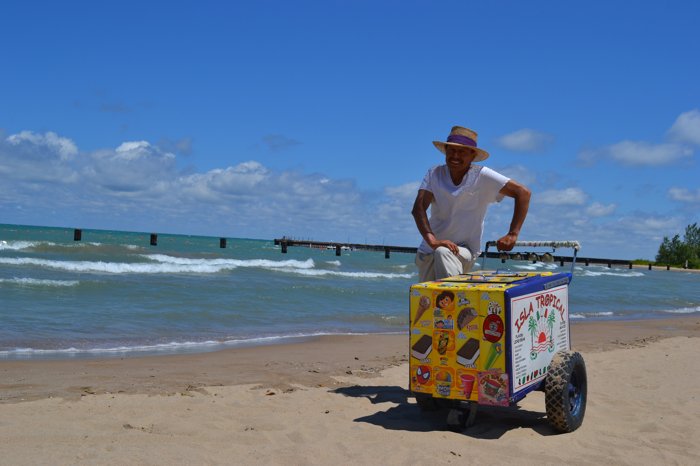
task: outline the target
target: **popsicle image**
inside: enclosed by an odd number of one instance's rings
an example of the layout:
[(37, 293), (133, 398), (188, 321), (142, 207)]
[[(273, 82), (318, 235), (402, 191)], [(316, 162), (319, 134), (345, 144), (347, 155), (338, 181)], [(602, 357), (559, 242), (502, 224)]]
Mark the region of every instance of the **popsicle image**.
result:
[(488, 370), (492, 367), (502, 352), (502, 347), (501, 343), (496, 343), (492, 344), (491, 348), (488, 354), (485, 366), (485, 369)]

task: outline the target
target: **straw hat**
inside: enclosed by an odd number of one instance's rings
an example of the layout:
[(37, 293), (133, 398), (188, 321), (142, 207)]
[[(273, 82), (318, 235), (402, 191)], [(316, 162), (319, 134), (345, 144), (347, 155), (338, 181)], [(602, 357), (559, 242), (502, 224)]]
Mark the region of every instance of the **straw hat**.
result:
[(451, 131), (446, 142), (437, 141), (433, 141), (434, 146), (444, 154), (446, 153), (446, 146), (449, 145), (459, 147), (468, 147), (477, 153), (474, 162), (483, 161), (489, 157), (489, 153), (477, 147), (477, 133), (467, 128), (458, 126), (454, 126)]

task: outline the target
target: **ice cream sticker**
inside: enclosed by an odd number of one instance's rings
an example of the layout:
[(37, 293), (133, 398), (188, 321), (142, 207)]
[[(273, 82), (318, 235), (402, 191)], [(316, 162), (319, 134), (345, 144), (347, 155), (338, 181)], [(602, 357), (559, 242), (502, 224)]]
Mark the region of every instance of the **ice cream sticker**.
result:
[(509, 405), (508, 375), (499, 371), (493, 370), (478, 373), (478, 384), (479, 404), (505, 406)]
[(504, 330), (504, 325), (503, 321), (500, 316), (495, 314), (492, 314), (487, 316), (484, 320), (483, 327), (484, 339), (490, 342), (497, 342), (502, 338)]

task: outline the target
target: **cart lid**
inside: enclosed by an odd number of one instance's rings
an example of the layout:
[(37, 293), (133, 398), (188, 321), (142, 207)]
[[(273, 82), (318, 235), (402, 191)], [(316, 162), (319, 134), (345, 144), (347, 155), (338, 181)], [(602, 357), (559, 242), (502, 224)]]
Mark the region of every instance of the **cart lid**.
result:
[(470, 283), (515, 283), (530, 279), (534, 277), (544, 277), (553, 275), (553, 272), (515, 272), (493, 271), (485, 271), (483, 272), (473, 272), (454, 276), (441, 279), (440, 281), (445, 282)]

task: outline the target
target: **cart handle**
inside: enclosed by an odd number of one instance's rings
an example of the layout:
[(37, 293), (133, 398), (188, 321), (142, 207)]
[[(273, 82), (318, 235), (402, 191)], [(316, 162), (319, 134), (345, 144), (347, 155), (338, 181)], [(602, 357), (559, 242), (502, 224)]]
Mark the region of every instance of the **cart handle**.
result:
[[(573, 249), (571, 272), (573, 274), (577, 253), (581, 247), (579, 241), (516, 241), (513, 247), (552, 247), (554, 250), (558, 247), (564, 247)], [(487, 241), (482, 262), (482, 269), (484, 269), (486, 257), (489, 247), (490, 246), (497, 246), (497, 241)]]
[[(527, 246), (528, 247), (550, 247), (554, 248), (561, 247), (568, 247), (572, 248), (577, 252), (581, 247), (579, 241), (516, 241), (514, 245), (516, 247), (520, 246), (521, 247)], [(486, 244), (486, 250), (490, 246), (496, 246), (498, 241), (488, 241)]]

